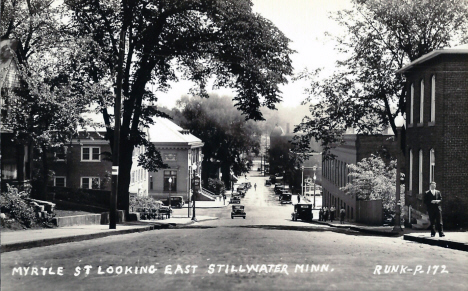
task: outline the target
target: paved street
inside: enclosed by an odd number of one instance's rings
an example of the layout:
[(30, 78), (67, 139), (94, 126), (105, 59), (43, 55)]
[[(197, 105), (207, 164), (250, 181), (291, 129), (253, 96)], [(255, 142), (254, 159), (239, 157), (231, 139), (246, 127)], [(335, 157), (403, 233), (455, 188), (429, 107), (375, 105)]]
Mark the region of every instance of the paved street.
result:
[[(247, 181), (257, 185), (257, 189), (251, 188), (242, 202), (246, 207), (247, 218), (230, 219), (230, 207), (196, 210), (199, 215), (220, 217), (219, 219), (166, 229), (97, 239), (4, 253), (1, 258), (1, 290), (224, 290), (414, 290), (424, 289), (431, 290), (465, 290), (468, 279), (468, 253), (405, 241), (401, 238), (372, 236), (348, 230), (291, 220), (292, 205), (279, 205), (278, 199), (270, 188), (264, 186), (265, 178), (258, 176), (258, 172), (252, 172)], [(186, 209), (176, 211), (176, 215), (187, 214)]]

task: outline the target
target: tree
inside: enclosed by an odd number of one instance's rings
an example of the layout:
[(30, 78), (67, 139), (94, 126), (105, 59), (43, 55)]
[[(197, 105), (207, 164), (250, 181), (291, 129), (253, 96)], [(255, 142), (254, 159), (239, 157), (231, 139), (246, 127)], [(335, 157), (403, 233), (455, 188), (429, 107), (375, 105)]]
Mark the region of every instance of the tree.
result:
[[(95, 62), (86, 71), (86, 75), (92, 83), (105, 79), (109, 81), (115, 94), (118, 87), (117, 73), (122, 72), (122, 84), (123, 104), (120, 137), (120, 145), (118, 194), (119, 208), (128, 211), (128, 190), (132, 160), (132, 152), (135, 146), (148, 143), (140, 128), (150, 125), (152, 116), (163, 114), (150, 105), (158, 99), (149, 89), (150, 82), (159, 90), (167, 90), (170, 86), (170, 81), (178, 81), (177, 72), (181, 72), (184, 78), (191, 80), (197, 85), (193, 91), (194, 95), (207, 96), (206, 84), (214, 77), (214, 86), (235, 88), (237, 94), (234, 98), (235, 106), (248, 118), (258, 120), (263, 119), (259, 109), (262, 105), (272, 109), (281, 100), (278, 85), (287, 82), (286, 76), (293, 72), (289, 56), (292, 52), (288, 47), (289, 41), (271, 22), (252, 12), (252, 2), (245, 0), (137, 0), (133, 1), (65, 0), (65, 4), (71, 11), (69, 18), (73, 26), (72, 34), (77, 37), (90, 39), (89, 47), (92, 52), (87, 56)], [(114, 99), (96, 95), (96, 101), (103, 116), (107, 131), (107, 137), (113, 147), (113, 114), (107, 109), (114, 104)], [(122, 70), (119, 70), (118, 57), (122, 51), (123, 55)], [(158, 162), (154, 154), (154, 163)]]
[[(339, 188), (347, 195), (351, 195), (361, 200), (373, 200), (382, 199), (382, 203), (384, 210), (394, 213), (396, 190), (396, 160), (391, 160), (388, 166), (383, 160), (383, 159), (375, 155), (371, 155), (371, 157), (362, 159), (361, 161), (356, 164), (347, 165), (351, 172), (347, 175), (351, 177), (351, 181), (345, 187)], [(401, 189), (401, 193), (400, 197), (404, 197), (404, 185)]]
[(81, 114), (86, 111), (86, 107), (89, 103), (87, 94), (95, 94), (100, 84), (84, 83), (80, 73), (83, 66), (79, 41), (74, 39), (66, 39), (61, 30), (60, 16), (62, 11), (60, 7), (53, 7), (53, 1), (45, 0), (38, 0), (14, 1), (2, 1), (1, 8), (1, 22), (0, 31), (1, 39), (11, 39), (17, 46), (14, 52), (14, 56), (18, 69), (18, 86), (6, 98), (9, 106), (8, 114), (2, 117), (3, 126), (13, 132), (15, 142), (20, 145), (28, 145), (28, 156), (32, 157), (32, 148), (38, 149), (39, 153), (35, 158), (40, 160), (40, 174), (33, 177), (37, 183), (33, 184), (35, 192), (39, 197), (44, 198), (49, 175), (50, 150), (68, 143), (77, 132), (78, 126), (87, 124)]
[(177, 103), (177, 108), (173, 109), (173, 119), (182, 127), (190, 130), (190, 132), (202, 140), (204, 144), (202, 151), (203, 155), (202, 168), (203, 166), (202, 177), (203, 181), (207, 184), (211, 169), (217, 170), (218, 162), (222, 172), (223, 181), (226, 185), (230, 185), (230, 175), (231, 169), (235, 175), (240, 176), (249, 171), (253, 164), (250, 153), (258, 153), (260, 148), (260, 137), (261, 133), (257, 124), (253, 121), (246, 121), (239, 111), (233, 106), (232, 100), (228, 97), (220, 97), (216, 95), (211, 95), (209, 99), (198, 97), (189, 98), (186, 96), (182, 97)]
[(311, 84), (308, 90), (311, 116), (306, 116), (294, 131), (306, 133), (305, 135), (296, 137), (295, 142), (299, 151), (307, 152), (311, 137), (322, 142), (324, 152), (328, 154), (331, 147), (341, 142), (341, 135), (347, 127), (351, 127), (368, 134), (379, 132), (389, 124), (396, 133), (394, 121), (395, 116), (406, 111), (405, 78), (395, 72), (408, 63), (434, 50), (458, 43), (462, 43), (468, 41), (468, 2), (461, 0), (440, 1), (436, 0), (392, 0), (388, 1), (372, 0), (353, 0), (354, 9), (339, 12), (333, 17), (344, 30), (344, 35), (335, 37), (338, 51), (344, 55), (344, 60), (338, 61), (336, 71), (329, 77), (320, 79), (320, 69), (312, 73), (305, 73), (299, 77), (310, 78)]

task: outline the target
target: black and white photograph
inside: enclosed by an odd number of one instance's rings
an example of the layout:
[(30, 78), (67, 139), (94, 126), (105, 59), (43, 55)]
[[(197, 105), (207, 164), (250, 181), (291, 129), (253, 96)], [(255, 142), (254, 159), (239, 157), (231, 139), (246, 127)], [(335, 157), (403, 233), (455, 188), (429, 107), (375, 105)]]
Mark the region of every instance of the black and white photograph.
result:
[(0, 122), (1, 168), (0, 225), (0, 290), (423, 290), (466, 290), (468, 283), (468, 0), (0, 0)]

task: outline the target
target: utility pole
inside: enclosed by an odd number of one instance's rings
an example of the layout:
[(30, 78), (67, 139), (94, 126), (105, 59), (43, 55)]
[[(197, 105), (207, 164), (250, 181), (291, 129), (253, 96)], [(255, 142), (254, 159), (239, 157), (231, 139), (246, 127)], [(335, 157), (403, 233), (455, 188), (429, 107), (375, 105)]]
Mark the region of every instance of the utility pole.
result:
[(114, 106), (114, 112), (115, 124), (114, 128), (113, 153), (112, 158), (113, 162), (112, 169), (112, 187), (110, 203), (109, 224), (109, 229), (116, 229), (117, 213), (118, 182), (119, 168), (119, 155), (121, 112), (121, 94), (122, 90), (123, 68), (123, 60), (125, 52), (125, 37), (126, 29), (124, 25), (121, 30), (120, 37), (117, 79), (116, 88), (117, 86), (116, 98)]

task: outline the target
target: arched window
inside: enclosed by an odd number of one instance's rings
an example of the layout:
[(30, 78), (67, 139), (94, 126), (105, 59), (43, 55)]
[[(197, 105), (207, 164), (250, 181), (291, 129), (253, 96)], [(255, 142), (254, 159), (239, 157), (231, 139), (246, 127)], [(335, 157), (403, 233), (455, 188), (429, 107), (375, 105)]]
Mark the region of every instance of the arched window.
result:
[(413, 154), (412, 149), (410, 149), (409, 154), (409, 184), (408, 186), (410, 192), (412, 190), (413, 174)]
[(423, 115), (424, 111), (424, 80), (421, 80), (420, 87), (420, 121), (418, 122), (423, 123), (424, 121)]
[(410, 124), (413, 124), (414, 116), (414, 84), (411, 84), (410, 98)]
[(436, 150), (432, 149), (430, 151), (430, 182), (436, 181), (435, 180), (435, 151)]
[(418, 177), (419, 181), (419, 192), (417, 193), (422, 193), (423, 191), (423, 153), (422, 149), (420, 150), (419, 151), (419, 173)]
[(431, 120), (429, 121), (434, 122), (435, 122), (435, 75), (433, 75), (431, 79)]

